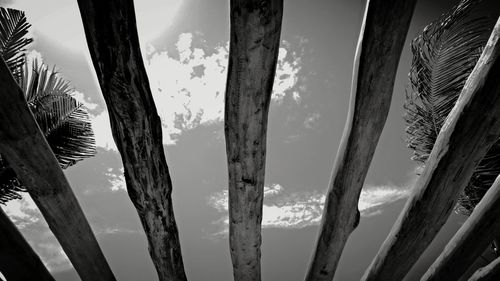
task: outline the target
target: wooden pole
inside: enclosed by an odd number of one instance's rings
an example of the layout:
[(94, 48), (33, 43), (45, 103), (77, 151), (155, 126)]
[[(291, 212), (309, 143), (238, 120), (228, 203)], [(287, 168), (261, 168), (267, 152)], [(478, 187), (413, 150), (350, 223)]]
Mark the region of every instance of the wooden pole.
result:
[(261, 281), (260, 256), (264, 177), (265, 173), (267, 120), (279, 49), (283, 7), (283, 0), (230, 0), (230, 46), (228, 74), (225, 97), (225, 134), (229, 181), (229, 236), (234, 279), (238, 281)]
[(78, 2), (89, 49), (102, 93), (108, 109), (113, 136), (122, 159), (128, 193), (137, 211), (148, 240), (149, 252), (161, 281), (181, 281), (186, 280), (177, 227), (174, 216), (171, 194), (172, 184), (162, 142), (161, 122), (156, 109), (142, 58), (137, 31), (133, 0), (104, 1), (100, 0), (79, 0)]
[(329, 281), (333, 279), (341, 254), (349, 236), (359, 223), (360, 215), (358, 208), (358, 203), (361, 190), (376, 147), (387, 117), (391, 102), (395, 77), (400, 57), (414, 9), (416, 0), (403, 1), (397, 0), (370, 0), (367, 4), (355, 58), (349, 110), (344, 132), (334, 165), (327, 195), (321, 224), (315, 250), (305, 280), (310, 281), (322, 280)]

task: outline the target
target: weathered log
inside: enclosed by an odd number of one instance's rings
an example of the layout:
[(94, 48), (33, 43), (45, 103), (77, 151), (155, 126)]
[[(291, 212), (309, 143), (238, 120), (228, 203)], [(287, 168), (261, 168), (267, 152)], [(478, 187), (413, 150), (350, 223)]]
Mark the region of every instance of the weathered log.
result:
[(484, 267), (477, 270), (468, 280), (469, 281), (496, 281), (500, 280), (500, 257), (492, 261), (491, 263)]
[(283, 0), (230, 0), (230, 47), (228, 73), (225, 98), (225, 133), (229, 180), (229, 223), (230, 247), (234, 278), (239, 281), (250, 280), (261, 280), (260, 258), (261, 254), (261, 228), (264, 178), (265, 174), (267, 120), (279, 49), (283, 7)]
[(55, 281), (39, 257), (13, 223), (0, 207), (0, 272), (10, 281)]
[(115, 280), (115, 279), (79, 204), (53, 153), (45, 139), (28, 107), (23, 93), (14, 80), (4, 61), (0, 61), (0, 87), (1, 91), (0, 114), (0, 153), (6, 158), (40, 210), (47, 223), (83, 281), (104, 280)]
[(403, 1), (397, 0), (370, 0), (367, 4), (355, 58), (350, 102), (348, 115), (343, 135), (333, 168), (315, 251), (307, 273), (306, 280), (332, 280), (340, 257), (347, 240), (353, 230), (357, 227), (360, 217), (358, 209), (358, 203), (361, 190), (376, 147), (389, 111), (397, 67), (416, 2), (416, 0)]
[(131, 200), (136, 208), (148, 240), (149, 252), (157, 271), (160, 280), (186, 280), (177, 227), (174, 216), (171, 194), (172, 184), (162, 142), (161, 122), (156, 109), (141, 54), (137, 31), (133, 0), (104, 1), (100, 0), (79, 0), (78, 2), (89, 49), (100, 86), (108, 109), (113, 137), (122, 158), (127, 189)]
[(469, 77), (455, 106), (447, 118), (441, 130), (424, 169), (415, 185), (413, 193), (372, 263), (366, 272), (362, 280), (402, 280), (442, 227), (451, 213), (457, 201), (459, 193), (464, 189), (470, 179), (476, 165), (484, 156), (488, 149), (500, 136), (500, 84), (498, 80), (500, 73), (500, 45), (498, 41), (500, 33), (500, 20), (496, 25), (484, 50), (476, 66)]
[(474, 261), (481, 255), (491, 242), (500, 232), (500, 177), (498, 177), (493, 184), (476, 207), (470, 216), (446, 246), (444, 250), (423, 276), (421, 281), (442, 280), (458, 280), (467, 270)]

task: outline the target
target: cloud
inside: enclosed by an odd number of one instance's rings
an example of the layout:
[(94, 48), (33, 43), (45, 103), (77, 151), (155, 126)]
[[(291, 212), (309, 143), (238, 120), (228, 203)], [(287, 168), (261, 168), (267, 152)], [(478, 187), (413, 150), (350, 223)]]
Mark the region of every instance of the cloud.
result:
[(19, 200), (14, 200), (10, 201), (2, 208), (11, 219), (35, 251), (40, 257), (49, 270), (54, 271), (62, 271), (71, 268), (71, 264), (69, 260), (56, 239), (50, 230), (42, 215), (31, 198), (28, 194), (24, 194), (23, 198)]
[(124, 175), (124, 169), (120, 168), (118, 172), (115, 172), (113, 168), (108, 168), (107, 172), (105, 174), (111, 187), (110, 187), (112, 191), (126, 191), (126, 185)]
[[(222, 121), (224, 114), (224, 94), (227, 76), (228, 42), (222, 43), (212, 47), (206, 46), (200, 33), (181, 33), (178, 38), (173, 51), (159, 51), (150, 45), (146, 48), (145, 65), (148, 75), (151, 89), (158, 113), (162, 121), (163, 135), (163, 143), (169, 145), (175, 144), (179, 135), (186, 131), (200, 126)], [(272, 97), (274, 103), (281, 104), (286, 96), (299, 103), (301, 99), (299, 87), (299, 73), (302, 68), (301, 57), (302, 51), (291, 50), (299, 47), (283, 41), (282, 46), (279, 50), (279, 55)], [(93, 124), (98, 146), (108, 149), (116, 150), (110, 129), (108, 115), (105, 111), (93, 117)]]
[[(320, 224), (325, 198), (324, 194), (317, 191), (291, 192), (278, 184), (273, 184), (264, 187), (264, 200), (262, 224), (262, 228), (275, 228), (294, 229), (301, 228)], [(406, 185), (402, 187), (389, 185), (387, 186), (366, 186), (361, 193), (358, 207), (362, 216), (367, 217), (381, 214), (381, 207), (385, 204), (392, 203), (409, 196), (409, 189)], [(214, 234), (218, 235), (227, 233), (228, 229), (228, 190), (222, 190), (209, 197), (208, 204), (222, 214), (221, 218), (213, 222), (215, 224), (219, 226), (219, 230)]]

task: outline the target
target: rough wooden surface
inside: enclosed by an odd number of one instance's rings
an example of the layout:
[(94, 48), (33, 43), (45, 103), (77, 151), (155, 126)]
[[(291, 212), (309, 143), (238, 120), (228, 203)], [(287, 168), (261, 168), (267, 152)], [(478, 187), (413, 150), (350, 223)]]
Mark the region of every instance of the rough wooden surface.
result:
[(102, 252), (78, 202), (54, 155), (34, 119), (25, 100), (24, 95), (12, 77), (9, 70), (4, 62), (0, 59), (0, 152), (8, 161), (42, 213), (49, 227), (56, 237), (70, 260), (83, 281), (108, 280), (115, 280)]
[(361, 190), (376, 147), (387, 117), (391, 102), (395, 77), (400, 57), (415, 5), (415, 0), (406, 1), (394, 0), (370, 0), (367, 5), (361, 30), (354, 65), (353, 78), (349, 111), (341, 143), (335, 161), (315, 250), (307, 273), (306, 280), (332, 280), (343, 249), (349, 236), (359, 223), (358, 203)]
[(500, 257), (496, 258), (496, 259), (486, 266), (477, 270), (468, 280), (469, 281), (496, 281), (500, 280)]
[(17, 228), (0, 207), (0, 272), (10, 281), (55, 281), (39, 257), (24, 238)]
[(496, 238), (500, 232), (500, 177), (498, 177), (493, 184), (476, 207), (470, 216), (446, 246), (444, 250), (431, 266), (420, 281), (454, 280), (458, 280), (484, 251), (494, 238)]
[(497, 79), (500, 75), (500, 46), (498, 39), (500, 32), (500, 20), (496, 25), (486, 47), (481, 56), (476, 66), (469, 77), (455, 106), (446, 120), (437, 139), (423, 172), (414, 186), (414, 191), (377, 255), (361, 280), (402, 280), (439, 231), (451, 213), (457, 201), (459, 194), (467, 184), (477, 163), (482, 159), (489, 148), (500, 136), (500, 84)]
[(78, 0), (89, 49), (100, 86), (108, 109), (113, 136), (122, 158), (128, 194), (137, 210), (148, 240), (149, 250), (160, 280), (186, 280), (177, 227), (174, 217), (171, 194), (172, 184), (166, 160), (162, 139), (161, 121), (157, 113), (140, 51), (134, 9), (133, 0), (104, 1), (100, 0)]
[(261, 280), (260, 258), (261, 254), (261, 228), (266, 149), (266, 137), (268, 113), (276, 67), (279, 47), (283, 8), (283, 0), (230, 0), (230, 47), (228, 73), (225, 100), (225, 135), (229, 177), (229, 224), (230, 246), (234, 277), (236, 281), (253, 280)]

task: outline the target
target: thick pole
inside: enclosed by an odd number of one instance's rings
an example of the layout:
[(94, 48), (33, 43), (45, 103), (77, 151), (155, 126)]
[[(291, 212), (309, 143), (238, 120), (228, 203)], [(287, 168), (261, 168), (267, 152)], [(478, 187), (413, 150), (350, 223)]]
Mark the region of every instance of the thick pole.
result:
[(273, 85), (279, 48), (283, 8), (283, 0), (230, 0), (230, 46), (228, 74), (225, 98), (225, 134), (229, 179), (229, 236), (234, 279), (238, 281), (261, 280), (260, 256), (264, 177), (265, 173), (267, 120)]
[(149, 252), (161, 281), (179, 281), (186, 280), (177, 227), (174, 216), (171, 194), (172, 184), (162, 142), (161, 122), (156, 109), (142, 58), (137, 31), (133, 0), (117, 0), (113, 1), (93, 0), (79, 0), (78, 2), (90, 53), (101, 89), (108, 109), (113, 136), (121, 156), (128, 193), (137, 211), (148, 240)]
[(500, 33), (500, 21), (498, 21), (480, 58), (468, 79), (457, 102), (442, 127), (424, 170), (415, 185), (411, 196), (382, 246), (364, 276), (362, 280), (402, 280), (442, 227), (451, 213), (458, 199), (459, 193), (465, 188), (477, 164), (484, 156), (492, 144), (500, 138), (500, 84), (497, 79), (500, 75), (500, 45), (498, 41)]
[(337, 153), (328, 190), (321, 224), (315, 250), (305, 280), (310, 281), (322, 280), (329, 281), (333, 279), (341, 254), (348, 238), (359, 222), (358, 202), (367, 172), (389, 111), (398, 64), (414, 9), (416, 0), (403, 1), (399, 0), (373, 0), (368, 1), (360, 34), (354, 64), (350, 104), (348, 115), (340, 146)]
[(22, 91), (16, 83), (4, 61), (0, 59), (0, 153), (6, 158), (20, 180), (26, 188), (52, 231), (83, 281), (111, 280), (115, 279), (79, 204), (50, 147), (46, 141), (28, 107)]

